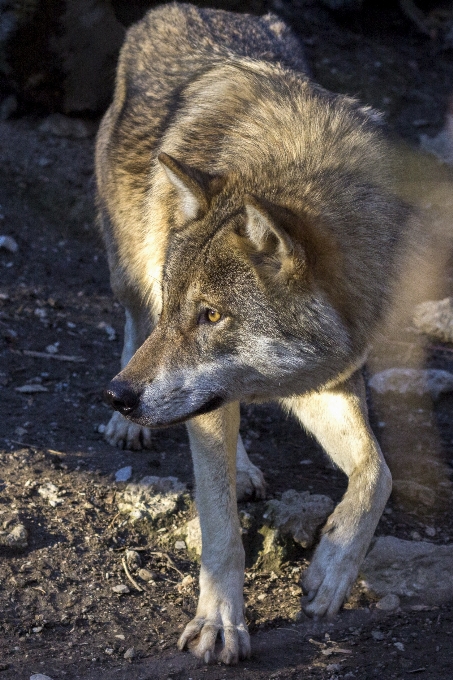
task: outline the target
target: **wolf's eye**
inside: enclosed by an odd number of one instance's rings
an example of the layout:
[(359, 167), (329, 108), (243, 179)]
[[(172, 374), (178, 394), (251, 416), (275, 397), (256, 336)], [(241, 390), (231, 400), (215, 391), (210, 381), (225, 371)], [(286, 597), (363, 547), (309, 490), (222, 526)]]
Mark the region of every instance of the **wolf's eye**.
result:
[(210, 323), (216, 323), (221, 319), (221, 315), (218, 311), (213, 309), (209, 309), (208, 311), (207, 309), (207, 319), (208, 319)]

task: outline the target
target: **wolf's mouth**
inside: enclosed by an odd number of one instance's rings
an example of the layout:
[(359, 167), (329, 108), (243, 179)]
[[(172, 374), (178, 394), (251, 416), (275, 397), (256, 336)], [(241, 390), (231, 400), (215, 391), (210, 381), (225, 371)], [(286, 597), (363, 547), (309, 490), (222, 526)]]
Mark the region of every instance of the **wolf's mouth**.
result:
[(184, 415), (173, 418), (165, 419), (165, 421), (152, 420), (146, 413), (141, 414), (134, 418), (134, 414), (126, 415), (127, 418), (138, 424), (146, 426), (155, 429), (160, 429), (183, 423), (191, 419), (191, 418), (211, 412), (222, 406), (225, 401), (224, 396), (216, 395), (193, 411)]

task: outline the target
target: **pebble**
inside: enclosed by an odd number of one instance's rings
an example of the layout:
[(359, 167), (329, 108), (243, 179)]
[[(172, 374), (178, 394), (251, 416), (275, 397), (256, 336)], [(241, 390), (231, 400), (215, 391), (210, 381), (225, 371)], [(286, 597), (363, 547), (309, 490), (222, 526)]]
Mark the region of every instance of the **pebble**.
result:
[(107, 648), (106, 647), (105, 652), (108, 655), (112, 655), (114, 653), (114, 649), (112, 648)]
[(333, 664), (329, 664), (326, 666), (326, 670), (329, 672), (339, 672), (341, 669), (341, 665), (337, 663), (331, 663)]
[(137, 551), (133, 550), (126, 550), (126, 563), (130, 570), (136, 570), (140, 568), (142, 563), (141, 556)]
[(168, 477), (146, 476), (137, 483), (129, 483), (123, 493), (122, 498), (118, 503), (118, 509), (121, 513), (128, 514), (131, 521), (134, 522), (145, 519), (153, 520), (173, 514), (182, 500), (183, 495), (186, 490), (186, 486), (174, 477)]
[(42, 385), (38, 384), (25, 384), (25, 385), (18, 387), (15, 388), (15, 392), (16, 391), (20, 393), (27, 394), (41, 393), (48, 392), (48, 389)]
[(192, 584), (193, 583), (195, 579), (189, 574), (190, 575), (186, 575), (182, 580), (180, 584), (182, 587), (186, 587)]
[(0, 534), (0, 544), (8, 547), (13, 548), (21, 549), (27, 547), (28, 543), (28, 532), (23, 524), (17, 524), (8, 534), (4, 535)]
[(426, 527), (425, 528), (425, 534), (430, 537), (435, 537), (436, 533), (436, 529), (433, 527), (428, 526)]
[(304, 548), (309, 548), (314, 542), (319, 529), (333, 510), (334, 504), (331, 498), (324, 495), (312, 494), (308, 491), (300, 492), (290, 489), (282, 494), (281, 500), (272, 500), (268, 502), (264, 518), (268, 520), (272, 528), (284, 535), (290, 535), (296, 543), (300, 544)]
[(44, 674), (38, 673), (30, 676), (30, 680), (51, 680), (53, 679), (49, 676)]
[(399, 642), (395, 642), (394, 645), (399, 651), (405, 651), (405, 648), (403, 643)]
[(127, 466), (118, 470), (115, 475), (115, 481), (118, 482), (126, 482), (131, 478), (132, 474), (132, 468), (131, 466)]
[(0, 248), (3, 248), (7, 250), (12, 253), (16, 253), (18, 249), (18, 245), (14, 238), (10, 236), (6, 235), (0, 235)]
[(146, 582), (152, 582), (156, 578), (156, 574), (148, 569), (142, 568), (138, 570), (137, 574), (140, 578)]
[(91, 132), (85, 122), (79, 119), (70, 118), (61, 114), (56, 113), (50, 115), (43, 121), (39, 127), (39, 132), (49, 133), (55, 136), (71, 138), (86, 138), (90, 136)]
[(186, 544), (184, 541), (180, 540), (179, 540), (175, 542), (175, 547), (174, 545), (175, 550), (186, 550)]
[(130, 592), (130, 590), (128, 586), (124, 584), (119, 584), (119, 585), (112, 587), (112, 591), (119, 594), (129, 594)]
[(380, 611), (385, 611), (389, 612), (394, 611), (399, 608), (400, 604), (400, 600), (398, 596), (392, 593), (389, 593), (379, 600), (376, 604), (376, 608), (382, 610)]
[(136, 653), (134, 647), (130, 647), (132, 648), (127, 649), (125, 653), (124, 654), (124, 658), (127, 659), (131, 659), (135, 657), (136, 655)]
[(371, 634), (374, 640), (379, 641), (381, 641), (385, 639), (385, 635), (382, 631), (378, 630), (373, 630), (372, 629)]
[(48, 500), (50, 507), (55, 507), (59, 504), (63, 503), (65, 501), (59, 497), (60, 491), (53, 483), (47, 482), (46, 484), (38, 488), (38, 494)]

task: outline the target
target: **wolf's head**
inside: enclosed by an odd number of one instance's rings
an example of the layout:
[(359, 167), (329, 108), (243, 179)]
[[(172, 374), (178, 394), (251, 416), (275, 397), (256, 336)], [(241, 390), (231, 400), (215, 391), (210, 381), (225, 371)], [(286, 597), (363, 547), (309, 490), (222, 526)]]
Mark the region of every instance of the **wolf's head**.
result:
[(315, 389), (333, 378), (350, 364), (353, 351), (348, 323), (351, 312), (343, 302), (343, 294), (336, 282), (341, 273), (341, 256), (330, 236), (311, 224), (310, 215), (302, 216), (252, 193), (246, 193), (238, 179), (213, 177), (189, 167), (162, 152), (158, 159), (172, 188), (173, 202), (172, 221), (162, 284), (162, 311), (158, 324), (127, 365), (109, 385), (105, 397), (113, 407), (136, 422), (151, 427), (165, 426), (208, 411), (232, 400), (274, 399)]

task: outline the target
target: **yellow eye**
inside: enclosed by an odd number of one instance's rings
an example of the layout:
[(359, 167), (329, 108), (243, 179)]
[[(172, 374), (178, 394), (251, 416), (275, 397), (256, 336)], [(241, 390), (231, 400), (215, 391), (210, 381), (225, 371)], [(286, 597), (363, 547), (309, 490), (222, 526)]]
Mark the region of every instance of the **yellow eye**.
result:
[(213, 309), (209, 309), (207, 312), (207, 317), (210, 323), (216, 323), (221, 319), (221, 315), (218, 311)]

